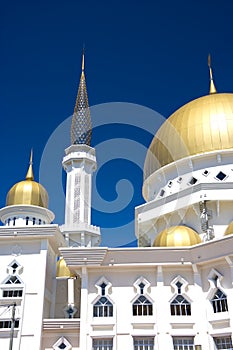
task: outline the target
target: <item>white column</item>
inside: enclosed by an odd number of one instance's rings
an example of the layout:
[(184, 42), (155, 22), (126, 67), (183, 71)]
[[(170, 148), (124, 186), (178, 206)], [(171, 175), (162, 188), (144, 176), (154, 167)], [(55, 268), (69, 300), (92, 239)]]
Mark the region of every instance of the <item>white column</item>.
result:
[(73, 307), (74, 305), (74, 278), (68, 278), (68, 305)]
[(82, 144), (78, 145), (73, 145), (65, 150), (66, 154), (63, 160), (63, 166), (67, 174), (66, 198), (65, 215), (65, 224), (61, 228), (69, 243), (72, 247), (74, 244), (82, 246), (95, 246), (100, 244), (100, 231), (99, 227), (91, 225), (91, 209), (92, 175), (96, 168), (96, 162), (95, 149), (89, 146)]
[(85, 223), (89, 225), (91, 224), (91, 197), (92, 179), (92, 175), (96, 168), (96, 163), (95, 150), (89, 146), (85, 145), (73, 145), (65, 150), (66, 154), (63, 160), (63, 166), (67, 174), (66, 200), (65, 217), (65, 225), (70, 228), (76, 227), (79, 223)]
[(193, 304), (192, 307), (192, 315), (194, 319), (195, 323), (195, 331), (196, 335), (194, 339), (195, 346), (196, 345), (201, 345), (203, 350), (204, 349), (209, 350), (208, 329), (208, 322), (206, 316), (206, 300), (202, 291), (202, 282), (200, 273), (196, 264), (192, 264), (194, 281), (194, 288), (193, 295), (195, 295), (195, 299)]
[(88, 275), (86, 267), (82, 267), (81, 286), (81, 295), (80, 308), (81, 306), (80, 313), (80, 349), (85, 350), (89, 350), (87, 344), (87, 333), (88, 313)]

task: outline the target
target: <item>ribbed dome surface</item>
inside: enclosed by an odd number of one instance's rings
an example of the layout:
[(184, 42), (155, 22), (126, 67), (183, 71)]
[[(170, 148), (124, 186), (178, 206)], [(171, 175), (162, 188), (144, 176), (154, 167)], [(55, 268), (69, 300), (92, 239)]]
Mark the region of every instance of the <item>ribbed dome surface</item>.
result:
[(57, 261), (56, 268), (56, 277), (59, 278), (71, 278), (76, 276), (72, 273), (71, 272), (67, 266), (65, 261), (63, 257), (62, 257)]
[(34, 181), (34, 177), (32, 165), (32, 151), (31, 153), (29, 167), (26, 176), (25, 180), (17, 183), (8, 191), (6, 202), (6, 206), (15, 205), (33, 205), (48, 208), (48, 194), (44, 187), (40, 184)]
[(179, 109), (168, 118), (160, 128), (153, 139), (148, 151), (144, 167), (144, 179), (150, 176), (153, 172), (166, 165), (175, 161), (189, 156), (213, 151), (233, 148), (233, 94), (229, 93), (216, 94), (218, 93), (205, 96), (194, 100), (188, 103)]
[(166, 247), (191, 246), (196, 244), (201, 243), (201, 239), (197, 232), (190, 228), (185, 226), (173, 226), (168, 228), (167, 228), (161, 232), (159, 234), (156, 238), (153, 244), (154, 247)]
[(10, 190), (7, 195), (6, 204), (7, 206), (12, 205), (18, 205), (22, 204), (39, 206), (43, 207), (48, 208), (48, 196), (47, 192), (44, 187), (40, 184), (32, 180), (26, 179), (26, 180), (19, 182), (13, 186)]
[(233, 234), (233, 222), (231, 222), (228, 226), (226, 230), (225, 231), (224, 235), (226, 235)]

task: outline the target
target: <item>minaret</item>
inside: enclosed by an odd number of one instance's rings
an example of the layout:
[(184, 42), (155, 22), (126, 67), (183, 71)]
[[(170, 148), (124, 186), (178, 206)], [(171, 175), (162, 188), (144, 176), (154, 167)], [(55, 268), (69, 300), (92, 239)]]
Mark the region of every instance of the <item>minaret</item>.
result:
[(61, 228), (63, 231), (70, 246), (95, 246), (100, 244), (100, 231), (99, 227), (91, 225), (91, 201), (92, 175), (96, 168), (96, 162), (95, 149), (90, 146), (92, 131), (90, 112), (87, 93), (84, 69), (84, 52), (82, 58), (82, 69), (78, 92), (71, 125), (71, 146), (66, 149), (62, 164), (67, 174), (66, 189), (65, 223)]

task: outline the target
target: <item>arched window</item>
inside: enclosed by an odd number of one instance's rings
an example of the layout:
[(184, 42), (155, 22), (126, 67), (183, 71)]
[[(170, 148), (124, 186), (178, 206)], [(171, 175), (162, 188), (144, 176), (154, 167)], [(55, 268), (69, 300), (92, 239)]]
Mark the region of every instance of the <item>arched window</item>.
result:
[(213, 307), (214, 313), (223, 312), (228, 311), (227, 296), (219, 289), (218, 288), (214, 295), (211, 301)]
[(103, 296), (94, 304), (93, 311), (93, 317), (112, 317), (113, 315), (113, 307), (112, 303), (105, 297)]
[(171, 311), (171, 315), (176, 316), (190, 316), (191, 314), (191, 304), (181, 295), (177, 295), (175, 299), (171, 302), (170, 307)]
[(175, 284), (175, 285), (177, 288), (177, 294), (178, 294), (172, 301), (170, 305), (171, 315), (174, 316), (190, 316), (191, 314), (191, 303), (185, 299), (181, 293), (181, 287), (184, 285), (179, 281), (178, 280)]
[(28, 225), (29, 221), (29, 217), (27, 215), (26, 220), (26, 225)]
[(144, 316), (153, 315), (153, 309), (152, 304), (144, 295), (140, 295), (140, 297), (134, 302), (132, 306), (133, 310), (133, 316)]

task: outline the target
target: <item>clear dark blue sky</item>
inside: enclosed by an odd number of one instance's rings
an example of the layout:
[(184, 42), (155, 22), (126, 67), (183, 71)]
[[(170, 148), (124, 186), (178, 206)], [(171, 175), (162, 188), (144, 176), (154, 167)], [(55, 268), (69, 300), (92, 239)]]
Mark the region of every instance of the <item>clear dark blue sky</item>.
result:
[[(208, 80), (207, 57), (211, 52), (216, 85), (219, 92), (233, 92), (233, 27), (232, 22), (233, 4), (232, 0), (180, 1), (74, 1), (22, 1), (1, 2), (0, 35), (1, 48), (0, 61), (1, 77), (0, 81), (1, 151), (0, 206), (4, 206), (7, 192), (14, 183), (23, 179), (26, 173), (30, 149), (34, 148), (34, 169), (38, 181), (41, 156), (50, 136), (59, 125), (72, 114), (80, 75), (80, 65), (82, 48), (85, 43), (86, 50), (86, 76), (90, 105), (114, 102), (132, 103), (147, 107), (167, 117), (176, 109), (190, 100), (208, 93)], [(135, 194), (127, 208), (111, 215), (94, 209), (92, 222), (103, 227), (103, 245), (118, 245), (125, 244), (134, 239), (132, 218), (135, 206), (143, 202), (141, 195), (142, 171), (132, 163), (118, 159), (114, 163), (108, 162), (99, 171), (97, 182), (99, 194), (107, 201), (114, 200), (116, 195), (115, 185), (120, 178), (129, 178), (135, 188)], [(144, 131), (140, 132), (127, 126), (111, 125), (94, 129), (93, 147), (104, 140), (118, 137), (128, 139), (135, 135), (137, 142), (147, 147), (152, 137)], [(62, 214), (57, 213), (57, 221), (62, 224)], [(123, 230), (122, 227), (130, 222), (131, 226)], [(56, 177), (56, 173), (47, 175)], [(115, 227), (115, 231), (109, 230)]]

